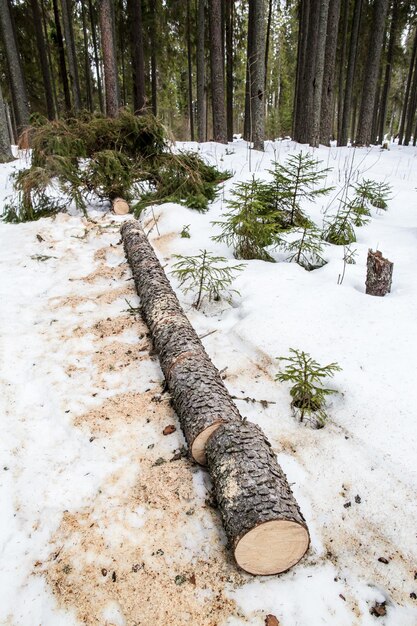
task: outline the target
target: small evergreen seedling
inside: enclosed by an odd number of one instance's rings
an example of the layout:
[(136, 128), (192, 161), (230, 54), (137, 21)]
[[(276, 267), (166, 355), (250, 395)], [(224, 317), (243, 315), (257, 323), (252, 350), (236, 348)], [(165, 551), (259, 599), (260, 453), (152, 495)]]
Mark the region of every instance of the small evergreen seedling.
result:
[(287, 213), (290, 226), (304, 224), (305, 217), (300, 206), (302, 201), (314, 201), (317, 197), (327, 195), (332, 188), (319, 186), (331, 168), (318, 169), (320, 162), (307, 153), (301, 152), (297, 154), (289, 156), (284, 165), (277, 162), (273, 163), (274, 169), (269, 171), (273, 177), (273, 183), (269, 186), (273, 204), (276, 209)]
[(290, 391), (292, 398), (291, 406), (301, 422), (308, 421), (312, 422), (315, 427), (319, 428), (323, 427), (328, 417), (325, 409), (326, 397), (338, 391), (323, 387), (322, 382), (324, 378), (333, 377), (336, 372), (341, 370), (340, 366), (336, 363), (331, 363), (325, 366), (321, 366), (308, 354), (303, 351), (295, 349), (289, 349), (293, 356), (287, 357), (279, 357), (278, 360), (288, 362), (283, 372), (276, 375), (275, 380), (282, 382), (289, 382), (294, 383)]
[(290, 262), (295, 262), (305, 269), (309, 271), (319, 268), (326, 264), (326, 260), (322, 257), (323, 247), (329, 245), (322, 240), (322, 233), (315, 225), (310, 224), (302, 228), (295, 229), (290, 232), (295, 234), (297, 238), (291, 241), (280, 242), (280, 247), (291, 254), (285, 259)]
[(264, 192), (265, 185), (253, 177), (251, 181), (236, 184), (232, 192), (232, 198), (226, 202), (231, 211), (225, 213), (225, 221), (212, 223), (221, 227), (222, 233), (212, 238), (214, 241), (223, 242), (233, 247), (235, 257), (242, 259), (259, 259), (273, 262), (273, 258), (266, 252), (265, 247), (277, 243), (280, 227), (276, 221), (276, 212), (266, 204)]
[(361, 220), (359, 212), (355, 210), (352, 202), (348, 202), (343, 204), (331, 222), (328, 223), (323, 238), (329, 243), (337, 245), (348, 245), (356, 241), (356, 236), (354, 228), (358, 221)]
[(244, 268), (243, 264), (231, 266), (227, 264), (227, 259), (223, 257), (216, 257), (206, 250), (202, 250), (199, 255), (193, 256), (187, 256), (175, 255), (175, 258), (179, 260), (174, 264), (172, 274), (179, 280), (180, 286), (184, 292), (195, 291), (197, 295), (194, 305), (198, 310), (205, 295), (211, 300), (220, 300), (222, 295), (226, 295), (226, 299), (230, 299), (232, 293), (240, 293), (235, 290), (230, 288), (236, 273), (240, 271)]
[(181, 238), (190, 238), (191, 236), (189, 231), (190, 227), (190, 225), (184, 225), (181, 232), (180, 233)]

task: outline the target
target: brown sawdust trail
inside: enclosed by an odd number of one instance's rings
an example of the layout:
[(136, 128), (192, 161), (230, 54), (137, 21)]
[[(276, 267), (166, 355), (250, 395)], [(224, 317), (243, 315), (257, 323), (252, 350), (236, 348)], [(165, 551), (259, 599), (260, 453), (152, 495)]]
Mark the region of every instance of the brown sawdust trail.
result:
[[(74, 418), (74, 425), (101, 439), (113, 450), (119, 450), (118, 468), (101, 486), (94, 500), (84, 509), (74, 513), (65, 511), (60, 525), (52, 539), (50, 557), (43, 563), (36, 563), (34, 571), (45, 576), (61, 606), (75, 611), (80, 622), (89, 626), (149, 626), (155, 624), (217, 626), (233, 615), (245, 622), (234, 602), (227, 597), (225, 589), (242, 584), (245, 579), (236, 570), (221, 540), (217, 514), (198, 499), (193, 482), (193, 473), (201, 471), (185, 458), (172, 460), (165, 454), (162, 462), (158, 443), (147, 446), (143, 439), (147, 435), (157, 442), (165, 425), (176, 423), (176, 417), (165, 394), (160, 395), (160, 385), (153, 384), (143, 393), (127, 390), (107, 399), (100, 405)], [(128, 365), (133, 367), (138, 360), (151, 357), (144, 351), (151, 348), (144, 322), (128, 314), (122, 314), (113, 319), (108, 317), (89, 325), (68, 329), (68, 336), (93, 335), (97, 346), (93, 359), (92, 385), (100, 382), (102, 373)], [(114, 268), (105, 269), (107, 249), (103, 248), (95, 253), (95, 260), (100, 266), (85, 279), (88, 285), (103, 277), (109, 280), (109, 285), (89, 298), (71, 295), (54, 303), (56, 308), (77, 305), (91, 300), (97, 303), (111, 303), (122, 295), (133, 295), (133, 283), (120, 287), (114, 286)], [(135, 328), (141, 341), (138, 346), (123, 342), (123, 332)], [(201, 526), (211, 529), (204, 536), (205, 545), (201, 547)]]

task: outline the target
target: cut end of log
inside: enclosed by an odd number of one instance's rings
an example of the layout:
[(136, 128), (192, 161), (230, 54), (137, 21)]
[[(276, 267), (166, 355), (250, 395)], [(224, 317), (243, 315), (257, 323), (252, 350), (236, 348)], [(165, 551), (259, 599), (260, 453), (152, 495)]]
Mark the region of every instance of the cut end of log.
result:
[(247, 572), (256, 575), (271, 575), (281, 573), (289, 569), (303, 557), (309, 547), (309, 535), (306, 527), (296, 522), (285, 520), (273, 520), (258, 525), (245, 534), (238, 542), (235, 549), (235, 558), (238, 565)]
[(211, 425), (200, 433), (195, 439), (191, 447), (191, 453), (192, 457), (195, 461), (201, 465), (206, 465), (206, 454), (205, 450), (206, 444), (209, 439), (214, 432), (220, 427), (223, 422), (219, 421)]
[(113, 201), (113, 210), (116, 215), (124, 215), (128, 214), (130, 210), (129, 205), (123, 198), (115, 198)]

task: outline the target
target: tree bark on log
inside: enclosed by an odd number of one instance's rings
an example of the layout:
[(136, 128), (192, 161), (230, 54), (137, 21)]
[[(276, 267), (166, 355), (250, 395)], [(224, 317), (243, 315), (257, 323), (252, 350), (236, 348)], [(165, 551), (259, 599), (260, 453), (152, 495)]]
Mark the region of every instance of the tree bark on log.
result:
[(223, 422), (242, 419), (225, 386), (218, 371), (210, 360), (199, 338), (185, 315), (173, 290), (145, 234), (139, 224), (132, 220), (123, 225), (121, 231), (126, 255), (132, 271), (144, 318), (149, 328), (172, 399), (173, 405), (179, 417), (192, 456), (199, 464), (205, 464), (205, 445), (208, 438)]
[(384, 296), (391, 291), (393, 268), (393, 263), (383, 257), (381, 252), (369, 250), (367, 260), (366, 294), (377, 296)]
[(214, 484), (215, 493), (228, 539), (238, 565), (246, 571), (253, 574), (268, 575), (284, 572), (294, 565), (303, 557), (309, 546), (309, 534), (305, 521), (295, 500), (285, 475), (279, 465), (268, 441), (260, 428), (254, 424), (246, 421), (240, 422), (235, 421), (221, 425), (209, 439), (206, 446), (206, 451), (209, 470)]

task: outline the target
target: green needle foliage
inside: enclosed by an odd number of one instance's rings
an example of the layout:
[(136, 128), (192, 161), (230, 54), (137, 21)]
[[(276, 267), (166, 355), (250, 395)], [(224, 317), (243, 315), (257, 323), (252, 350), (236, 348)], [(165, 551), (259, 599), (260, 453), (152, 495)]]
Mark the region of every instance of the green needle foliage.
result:
[(293, 229), (290, 233), (296, 235), (296, 239), (289, 241), (280, 241), (280, 248), (290, 253), (286, 260), (290, 262), (295, 262), (305, 269), (309, 271), (319, 268), (326, 264), (326, 260), (322, 256), (324, 246), (329, 245), (322, 240), (322, 233), (314, 224), (309, 224), (303, 228)]
[[(152, 115), (136, 116), (127, 111), (122, 111), (117, 118), (109, 118), (99, 115), (84, 114), (82, 119), (59, 120), (50, 122), (38, 117), (30, 131), (32, 150), (31, 166), (27, 169), (20, 171), (14, 182), (15, 195), (10, 201), (3, 219), (10, 222), (33, 220), (55, 212), (73, 201), (80, 210), (86, 211), (87, 203), (96, 200), (112, 200), (119, 196), (130, 202), (139, 194), (141, 199), (135, 208), (136, 215), (148, 205), (172, 201), (179, 202), (201, 211), (207, 210), (208, 203), (215, 198), (218, 184), (230, 176), (205, 163), (198, 155), (190, 153), (175, 154), (169, 150), (166, 132), (162, 124)], [(54, 197), (53, 190), (61, 197), (59, 204)]]
[(277, 359), (288, 363), (284, 370), (276, 375), (275, 380), (282, 382), (289, 382), (294, 383), (290, 390), (292, 398), (291, 406), (301, 422), (309, 421), (318, 428), (323, 427), (328, 417), (325, 408), (326, 400), (327, 396), (338, 392), (323, 386), (323, 379), (334, 376), (335, 372), (342, 370), (337, 363), (331, 363), (325, 366), (320, 366), (308, 353), (295, 349), (289, 349), (293, 356), (287, 357), (280, 357)]
[(356, 241), (356, 236), (354, 228), (358, 223), (363, 224), (365, 219), (357, 209), (353, 202), (342, 203), (337, 213), (332, 220), (328, 222), (323, 236), (325, 241), (332, 244), (346, 246)]
[(328, 194), (332, 188), (319, 186), (331, 168), (317, 169), (320, 163), (308, 153), (301, 152), (287, 158), (285, 164), (273, 163), (274, 169), (269, 171), (273, 177), (273, 183), (269, 185), (270, 201), (276, 209), (287, 215), (288, 226), (301, 225), (306, 220), (301, 208), (302, 201), (313, 201), (317, 198)]
[(355, 196), (358, 202), (367, 212), (366, 214), (370, 215), (370, 210), (371, 206), (380, 209), (387, 210), (388, 206), (388, 202), (391, 197), (391, 186), (386, 183), (378, 183), (370, 179), (365, 179), (360, 183), (353, 186), (355, 192)]
[(233, 248), (235, 257), (241, 259), (259, 259), (267, 261), (274, 261), (265, 249), (268, 245), (276, 245), (279, 239), (279, 234), (282, 229), (276, 218), (276, 211), (265, 203), (265, 185), (253, 177), (251, 181), (239, 183), (234, 186), (231, 199), (226, 202), (230, 210), (224, 214), (225, 221), (213, 222), (214, 225), (220, 226), (222, 230), (221, 234), (213, 237), (213, 241), (224, 242)]
[(195, 308), (199, 309), (204, 297), (208, 296), (209, 301), (213, 300), (218, 301), (223, 296), (230, 300), (232, 293), (239, 293), (235, 290), (230, 288), (236, 273), (243, 270), (244, 265), (240, 264), (232, 266), (228, 265), (227, 258), (215, 256), (206, 250), (202, 250), (199, 255), (193, 256), (187, 256), (175, 255), (175, 258), (179, 260), (174, 264), (172, 274), (179, 280), (180, 286), (185, 293), (192, 291), (196, 293), (196, 300), (194, 304)]

